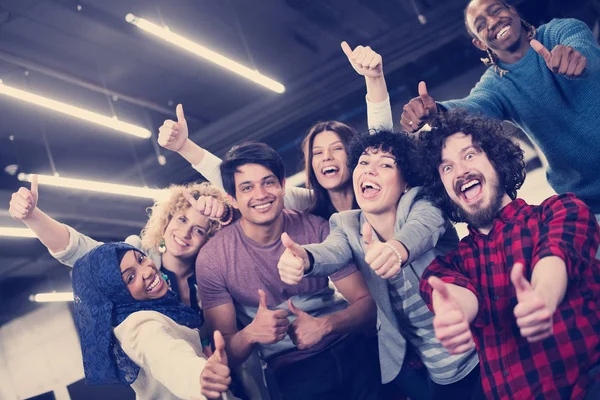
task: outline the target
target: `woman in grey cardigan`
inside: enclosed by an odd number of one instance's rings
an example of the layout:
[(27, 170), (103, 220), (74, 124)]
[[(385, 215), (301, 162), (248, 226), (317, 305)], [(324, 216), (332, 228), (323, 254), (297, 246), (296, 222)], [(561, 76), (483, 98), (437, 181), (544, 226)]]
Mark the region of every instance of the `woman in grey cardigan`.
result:
[[(421, 274), (435, 257), (456, 246), (458, 239), (454, 230), (438, 208), (428, 201), (419, 197), (420, 188), (413, 140), (406, 135), (384, 131), (371, 135), (361, 135), (354, 140), (350, 148), (350, 165), (353, 170), (353, 187), (360, 210), (351, 210), (335, 214), (330, 218), (331, 234), (323, 243), (301, 246), (294, 243), (287, 237), (283, 238), (287, 248), (280, 260), (279, 269), (282, 280), (289, 284), (296, 284), (306, 275), (329, 275), (353, 258), (363, 274), (378, 308), (378, 329), (381, 370), (384, 383), (391, 382), (397, 385), (412, 399), (443, 399), (454, 398), (467, 399), (478, 395), (479, 374), (477, 366), (478, 358), (474, 350), (458, 356), (450, 355), (435, 337), (433, 326), (433, 316), (419, 295), (419, 282)], [(429, 382), (424, 385), (405, 364), (407, 341), (415, 348), (426, 367)], [(433, 234), (421, 235), (423, 225), (428, 226)]]

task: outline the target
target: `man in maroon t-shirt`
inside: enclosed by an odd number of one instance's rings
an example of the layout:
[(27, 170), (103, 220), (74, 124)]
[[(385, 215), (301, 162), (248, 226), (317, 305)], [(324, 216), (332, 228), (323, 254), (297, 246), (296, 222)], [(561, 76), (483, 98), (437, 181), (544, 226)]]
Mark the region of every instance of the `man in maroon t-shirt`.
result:
[(308, 277), (299, 285), (290, 286), (280, 280), (277, 264), (285, 248), (280, 237), (284, 231), (298, 244), (320, 243), (329, 233), (328, 223), (320, 217), (284, 209), (283, 201), (285, 185), (283, 160), (271, 147), (258, 143), (249, 143), (235, 147), (228, 152), (220, 167), (224, 186), (234, 207), (241, 213), (241, 219), (220, 231), (203, 247), (198, 256), (196, 266), (199, 291), (206, 321), (211, 327), (222, 332), (227, 344), (228, 360), (234, 365), (243, 362), (255, 348), (271, 369), (284, 399), (332, 398), (379, 399), (380, 379), (375, 341), (367, 342), (359, 332), (375, 326), (376, 306), (361, 275), (352, 263), (330, 277), (345, 300), (330, 287), (328, 277)]

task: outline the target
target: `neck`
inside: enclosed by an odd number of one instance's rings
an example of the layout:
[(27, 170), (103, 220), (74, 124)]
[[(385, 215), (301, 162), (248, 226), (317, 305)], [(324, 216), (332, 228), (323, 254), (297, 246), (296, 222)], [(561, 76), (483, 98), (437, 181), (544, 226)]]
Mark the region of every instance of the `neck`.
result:
[[(492, 219), (488, 225), (482, 227), (478, 227), (477, 230), (484, 235), (488, 235), (491, 230), (493, 226), (494, 220)], [(511, 198), (506, 194), (505, 193), (502, 199), (501, 205), (496, 214), (500, 213), (502, 209), (512, 202)]]
[(394, 237), (395, 226), (396, 216), (396, 208), (392, 208), (394, 209), (375, 214), (364, 212), (365, 217), (374, 230), (375, 230), (382, 241), (388, 241)]
[(179, 258), (175, 257), (167, 252), (167, 253), (162, 254), (161, 260), (162, 262), (162, 267), (172, 272), (176, 275), (178, 279), (187, 279), (193, 274), (195, 265), (195, 260), (192, 258), (188, 260), (183, 260)]
[(513, 64), (521, 60), (530, 49), (530, 40), (528, 37), (528, 32), (524, 29), (522, 29), (521, 37), (520, 38), (518, 44), (515, 45), (515, 48), (509, 50), (499, 51), (494, 51), (500, 61), (507, 64)]
[(354, 194), (352, 185), (346, 184), (342, 188), (335, 190), (328, 190), (328, 194), (331, 201), (334, 207), (338, 212), (345, 211), (353, 209), (354, 201)]
[(240, 225), (245, 235), (252, 240), (262, 245), (269, 245), (280, 239), (281, 235), (283, 232), (283, 212), (272, 223), (265, 225), (261, 225), (255, 224), (247, 220), (242, 216), (240, 223)]

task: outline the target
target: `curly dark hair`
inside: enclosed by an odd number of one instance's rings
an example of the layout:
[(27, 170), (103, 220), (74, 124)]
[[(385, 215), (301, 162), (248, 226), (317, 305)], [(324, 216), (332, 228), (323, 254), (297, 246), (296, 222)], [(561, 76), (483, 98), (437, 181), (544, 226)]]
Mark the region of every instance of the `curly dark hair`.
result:
[(526, 173), (523, 152), (518, 144), (514, 142), (504, 130), (500, 121), (469, 113), (464, 110), (452, 110), (440, 113), (428, 123), (432, 126), (432, 131), (425, 131), (420, 134), (420, 158), (424, 183), (424, 195), (429, 198), (455, 222), (464, 222), (457, 207), (448, 196), (441, 180), (438, 167), (441, 163), (442, 150), (447, 138), (459, 132), (472, 136), (473, 145), (481, 149), (487, 156), (498, 175), (499, 183), (510, 198), (514, 200), (525, 179)]
[(409, 187), (414, 187), (423, 185), (418, 163), (418, 155), (415, 138), (406, 133), (380, 130), (369, 133), (364, 133), (356, 135), (351, 141), (348, 156), (348, 161), (351, 172), (355, 169), (362, 154), (369, 148), (391, 153), (395, 158), (397, 166), (401, 172), (402, 176)]

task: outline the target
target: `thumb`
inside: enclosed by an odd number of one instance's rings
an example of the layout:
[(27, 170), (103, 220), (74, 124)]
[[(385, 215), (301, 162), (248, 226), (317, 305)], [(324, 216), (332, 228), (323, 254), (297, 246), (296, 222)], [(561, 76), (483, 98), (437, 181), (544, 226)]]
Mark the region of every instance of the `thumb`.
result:
[(299, 316), (302, 312), (303, 314), (303, 311), (297, 308), (293, 303), (291, 299), (289, 299), (288, 302), (288, 307), (291, 313), (292, 312), (294, 315)]
[(267, 300), (265, 292), (261, 289), (258, 290), (259, 298), (259, 310), (261, 309), (268, 310), (267, 305)]
[(428, 280), (429, 285), (436, 291), (442, 301), (446, 302), (450, 302), (452, 299), (448, 290), (446, 283), (439, 278), (432, 275)]
[(528, 292), (533, 290), (530, 283), (527, 280), (524, 275), (524, 267), (522, 263), (515, 263), (511, 271), (510, 275), (511, 281), (516, 290), (517, 298), (520, 302), (522, 295)]
[(37, 174), (33, 174), (31, 178), (31, 192), (32, 194), (35, 198), (37, 201), (38, 195), (38, 176)]
[(374, 232), (372, 226), (367, 222), (365, 222), (362, 229), (363, 241), (366, 245), (369, 245), (380, 240), (378, 238), (377, 236)]
[(531, 47), (541, 56), (543, 57), (546, 62), (546, 63), (550, 63), (552, 59), (552, 56), (549, 50), (542, 44), (538, 41), (534, 39), (530, 41), (530, 43)]
[(182, 104), (178, 104), (176, 108), (176, 113), (178, 121), (178, 123), (186, 123)]
[(426, 83), (423, 81), (421, 81), (418, 85), (418, 92), (419, 96), (429, 96), (427, 89)]
[(344, 41), (341, 43), (341, 47), (345, 55), (349, 58), (351, 58), (353, 52), (349, 45), (346, 41)]
[(282, 242), (287, 249), (291, 251), (294, 256), (303, 258), (304, 254), (304, 249), (299, 245), (292, 240), (286, 232), (282, 232), (281, 238)]
[(227, 365), (227, 357), (225, 349), (225, 342), (223, 337), (219, 330), (215, 330), (213, 337), (214, 344), (215, 350), (213, 354), (221, 364)]

